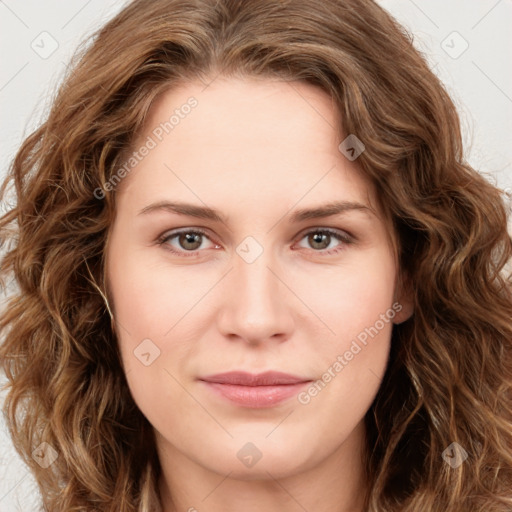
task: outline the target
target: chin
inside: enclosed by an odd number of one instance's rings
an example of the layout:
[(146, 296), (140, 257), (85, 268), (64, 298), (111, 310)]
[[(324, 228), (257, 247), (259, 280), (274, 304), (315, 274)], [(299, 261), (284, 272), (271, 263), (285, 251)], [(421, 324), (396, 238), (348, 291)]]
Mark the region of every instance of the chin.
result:
[[(254, 436), (247, 434), (241, 439), (237, 436), (229, 442), (229, 446), (216, 445), (216, 449), (212, 451), (206, 461), (203, 453), (199, 459), (203, 461), (203, 465), (220, 474), (230, 474), (230, 478), (245, 480), (280, 478), (291, 476), (313, 467), (321, 461), (317, 451), (304, 445), (304, 436), (296, 441), (290, 435), (285, 443), (282, 438), (271, 441), (269, 438), (265, 439), (268, 431), (264, 435)], [(212, 466), (211, 462), (215, 460), (215, 466)]]

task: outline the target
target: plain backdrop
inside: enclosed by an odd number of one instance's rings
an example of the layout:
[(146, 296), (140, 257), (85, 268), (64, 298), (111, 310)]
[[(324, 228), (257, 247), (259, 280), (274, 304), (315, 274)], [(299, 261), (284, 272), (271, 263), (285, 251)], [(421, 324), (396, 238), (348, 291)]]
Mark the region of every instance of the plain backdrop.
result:
[[(510, 65), (512, 58), (512, 0), (379, 0), (380, 4), (394, 15), (414, 36), (414, 43), (441, 79), (455, 102), (461, 117), (467, 161), (512, 196), (512, 75)], [(0, 44), (2, 55), (0, 71), (0, 107), (1, 111), (0, 136), (0, 180), (4, 177), (9, 164), (21, 142), (41, 121), (50, 98), (58, 84), (73, 52), (81, 41), (127, 4), (126, 0), (70, 0), (66, 1), (0, 0)], [(12, 447), (4, 420), (0, 416), (0, 512), (38, 511), (40, 502), (35, 482)], [(5, 381), (0, 373), (0, 384)]]

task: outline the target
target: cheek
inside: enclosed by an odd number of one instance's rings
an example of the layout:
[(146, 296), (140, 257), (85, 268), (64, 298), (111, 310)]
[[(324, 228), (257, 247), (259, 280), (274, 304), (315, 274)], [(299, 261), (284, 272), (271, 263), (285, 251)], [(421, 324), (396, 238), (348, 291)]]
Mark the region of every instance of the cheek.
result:
[(388, 361), (394, 311), (388, 301), (383, 300), (379, 307), (374, 304), (361, 312), (358, 308), (354, 309), (354, 315), (350, 316), (353, 305), (347, 305), (346, 310), (341, 312), (335, 325), (337, 336), (329, 341), (323, 341), (317, 348), (317, 353), (321, 351), (321, 357), (317, 357), (317, 372), (316, 380), (300, 393), (297, 398), (305, 418), (320, 418), (325, 422), (324, 435), (334, 443), (341, 437), (346, 436), (363, 419), (371, 405), (381, 385)]
[(311, 286), (311, 279), (303, 284), (304, 287), (309, 286), (308, 303), (312, 311), (318, 315), (331, 330), (331, 339), (346, 340), (353, 337), (371, 326), (393, 305), (395, 273), (393, 261), (390, 254), (375, 251), (375, 254), (368, 254), (363, 258), (354, 258), (346, 264), (335, 269), (327, 276), (323, 276), (316, 288)]
[(198, 275), (196, 280), (186, 278), (186, 269), (180, 268), (170, 269), (164, 258), (149, 258), (147, 248), (139, 251), (131, 247), (122, 248), (119, 244), (110, 255), (109, 261), (116, 261), (117, 265), (110, 265), (108, 269), (111, 297), (115, 307), (116, 329), (122, 363), (131, 393), (139, 408), (148, 419), (155, 420), (161, 413), (169, 422), (168, 409), (165, 413), (162, 404), (173, 403), (183, 411), (180, 415), (182, 421), (194, 408), (192, 403), (187, 403), (187, 395), (180, 386), (182, 379), (178, 369), (186, 366), (186, 362), (197, 348), (194, 343), (200, 323), (190, 324), (189, 318), (199, 310), (198, 303), (211, 287), (210, 281)]
[[(123, 258), (117, 258), (118, 264), (109, 266), (109, 279), (111, 292), (115, 308), (116, 319), (124, 328), (124, 334), (129, 333), (134, 341), (142, 337), (161, 339), (200, 299), (209, 288), (208, 282), (199, 280), (193, 283), (184, 280), (185, 271), (179, 267), (171, 271), (163, 258), (149, 257), (147, 248), (138, 251), (131, 248), (125, 252)], [(112, 261), (116, 255), (112, 252)]]
[[(332, 279), (325, 280), (326, 286), (310, 296), (311, 309), (318, 313), (331, 332), (315, 339), (315, 348), (319, 380), (306, 390), (299, 402), (305, 405), (310, 403), (313, 409), (318, 408), (318, 414), (322, 413), (322, 403), (338, 404), (345, 413), (354, 418), (361, 417), (365, 414), (379, 388), (387, 363), (394, 318), (398, 308), (393, 306), (395, 271), (391, 255), (380, 253), (371, 258), (365, 259), (346, 267), (341, 271), (333, 274)], [(337, 417), (341, 409), (332, 407), (330, 414)]]

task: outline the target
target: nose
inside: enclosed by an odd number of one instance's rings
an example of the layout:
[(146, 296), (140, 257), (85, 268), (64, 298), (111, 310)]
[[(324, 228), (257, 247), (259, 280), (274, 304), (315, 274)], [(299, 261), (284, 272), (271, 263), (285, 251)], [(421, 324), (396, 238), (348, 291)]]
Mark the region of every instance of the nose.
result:
[(234, 267), (224, 281), (223, 297), (218, 317), (218, 327), (222, 335), (233, 340), (241, 340), (254, 345), (271, 342), (283, 342), (291, 336), (293, 325), (292, 305), (293, 294), (287, 287), (286, 280), (269, 255), (270, 251), (264, 251), (255, 262), (249, 263), (237, 255), (234, 255)]

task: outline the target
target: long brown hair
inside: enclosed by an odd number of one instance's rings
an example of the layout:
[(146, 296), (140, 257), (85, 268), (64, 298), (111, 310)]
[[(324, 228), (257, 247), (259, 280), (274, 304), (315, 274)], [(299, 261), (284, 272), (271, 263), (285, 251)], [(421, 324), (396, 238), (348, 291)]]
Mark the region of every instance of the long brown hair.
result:
[[(341, 115), (340, 134), (355, 134), (366, 146), (358, 160), (362, 171), (375, 185), (397, 236), (401, 272), (412, 282), (415, 311), (411, 319), (393, 328), (390, 363), (378, 394), (366, 416), (367, 440), (365, 463), (369, 485), (368, 512), (509, 511), (512, 507), (512, 306), (510, 269), (504, 272), (512, 254), (512, 241), (506, 229), (507, 214), (500, 190), (488, 182), (464, 160), (458, 114), (445, 89), (413, 46), (411, 36), (386, 12), (371, 0), (135, 0), (104, 26), (76, 56), (43, 124), (22, 143), (0, 192), (4, 198), (11, 183), (17, 204), (0, 219), (0, 239), (6, 245), (0, 273), (4, 284), (12, 277), (17, 287), (0, 318), (0, 359), (9, 382), (4, 411), (15, 447), (35, 475), (47, 512), (94, 511), (147, 512), (160, 509), (157, 482), (160, 472), (151, 426), (132, 400), (121, 366), (116, 337), (105, 303), (104, 248), (115, 210), (115, 191), (104, 187), (119, 169), (155, 98), (165, 90), (190, 80), (213, 81), (218, 74), (302, 81), (318, 86), (332, 97)], [(49, 467), (42, 467), (31, 454), (44, 441), (59, 455)], [(456, 468), (442, 459), (446, 449), (469, 457)]]

